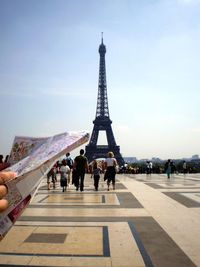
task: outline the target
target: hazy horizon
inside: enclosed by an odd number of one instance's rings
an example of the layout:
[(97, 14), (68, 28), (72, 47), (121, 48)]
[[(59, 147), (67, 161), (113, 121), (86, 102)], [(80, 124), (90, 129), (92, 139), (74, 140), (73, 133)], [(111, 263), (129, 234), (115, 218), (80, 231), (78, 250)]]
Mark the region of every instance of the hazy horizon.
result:
[[(119, 145), (122, 156), (134, 156), (139, 159), (157, 157), (164, 159), (169, 158), (186, 158), (199, 153), (200, 149), (200, 128), (199, 124), (200, 110), (199, 106), (200, 90), (199, 70), (200, 66), (200, 0), (167, 0), (133, 1), (129, 0), (119, 1), (104, 0), (100, 1), (92, 0), (59, 0), (28, 1), (22, 0), (0, 0), (0, 7), (0, 97), (1, 101), (0, 110), (2, 115), (0, 119), (1, 128), (0, 135), (0, 154), (9, 154), (15, 135), (43, 137), (69, 131), (80, 131), (85, 130), (91, 133), (96, 112), (99, 68), (99, 55), (98, 50), (101, 39), (101, 32), (104, 32), (104, 43), (107, 49), (106, 60), (107, 87), (109, 111), (113, 131), (117, 145)], [(105, 135), (99, 137), (99, 144), (105, 144)], [(76, 154), (79, 149), (71, 153)]]

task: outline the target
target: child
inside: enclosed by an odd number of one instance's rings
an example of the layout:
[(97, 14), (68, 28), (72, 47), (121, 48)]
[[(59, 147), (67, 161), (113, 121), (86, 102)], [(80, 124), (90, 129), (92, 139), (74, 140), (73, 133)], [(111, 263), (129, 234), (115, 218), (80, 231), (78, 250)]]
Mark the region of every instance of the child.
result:
[(99, 182), (101, 170), (100, 166), (99, 168), (96, 160), (93, 161), (92, 169), (94, 180), (94, 186), (96, 191), (98, 191)]
[(70, 172), (70, 169), (68, 165), (67, 167), (67, 161), (64, 159), (63, 158), (62, 165), (60, 168), (60, 184), (63, 189), (63, 192), (66, 191), (67, 183), (67, 179)]
[(47, 180), (48, 190), (50, 190), (50, 177), (52, 179), (53, 187), (54, 190), (55, 188), (55, 182), (57, 181), (56, 174), (56, 170), (55, 165), (54, 165), (47, 174)]

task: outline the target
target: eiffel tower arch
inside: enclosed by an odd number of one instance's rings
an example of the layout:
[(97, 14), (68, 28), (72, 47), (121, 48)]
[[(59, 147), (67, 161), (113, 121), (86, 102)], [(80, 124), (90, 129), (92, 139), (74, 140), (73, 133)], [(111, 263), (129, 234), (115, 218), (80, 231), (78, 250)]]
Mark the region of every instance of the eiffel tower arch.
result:
[[(103, 35), (99, 50), (100, 57), (99, 72), (98, 95), (97, 100), (97, 104), (96, 115), (95, 119), (92, 124), (94, 124), (92, 133), (89, 144), (86, 147), (86, 152), (85, 154), (89, 162), (93, 161), (94, 159), (101, 158), (106, 158), (108, 152), (111, 151), (113, 152), (120, 166), (124, 165), (124, 160), (120, 152), (120, 147), (116, 143), (112, 129), (112, 121), (110, 120), (109, 113), (108, 102), (107, 91), (106, 74), (105, 55), (106, 51), (106, 47), (103, 42)], [(106, 132), (107, 145), (97, 145), (100, 130)]]

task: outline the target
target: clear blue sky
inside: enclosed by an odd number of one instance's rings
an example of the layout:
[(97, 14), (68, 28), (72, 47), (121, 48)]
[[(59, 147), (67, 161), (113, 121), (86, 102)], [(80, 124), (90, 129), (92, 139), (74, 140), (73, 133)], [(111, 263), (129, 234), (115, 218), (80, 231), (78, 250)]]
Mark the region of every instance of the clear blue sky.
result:
[[(96, 109), (98, 82), (99, 56), (98, 49), (101, 39), (101, 32), (104, 31), (104, 42), (107, 48), (106, 59), (107, 82), (109, 109), (114, 135), (123, 156), (135, 156), (139, 158), (150, 158), (154, 156), (164, 158), (176, 158), (189, 157), (195, 154), (200, 154), (200, 6), (200, 0), (141, 0), (136, 1), (128, 0), (47, 0), (0, 0), (0, 110), (1, 114), (0, 123), (0, 154), (8, 154), (15, 135), (32, 136), (48, 136), (70, 130), (86, 130), (92, 132)], [(104, 136), (100, 136), (98, 144), (104, 144)]]

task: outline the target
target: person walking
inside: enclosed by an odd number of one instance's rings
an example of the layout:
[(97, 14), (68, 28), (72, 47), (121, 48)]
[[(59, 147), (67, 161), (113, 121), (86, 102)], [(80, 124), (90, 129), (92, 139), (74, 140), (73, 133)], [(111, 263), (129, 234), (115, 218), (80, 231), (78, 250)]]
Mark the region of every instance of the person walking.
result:
[(176, 172), (176, 166), (174, 162), (174, 161), (171, 160), (171, 165), (170, 163), (171, 167), (171, 175), (173, 178)]
[(67, 185), (67, 180), (70, 170), (69, 166), (67, 166), (67, 163), (65, 159), (63, 159), (62, 162), (62, 164), (60, 168), (60, 184), (63, 189), (63, 192), (66, 191)]
[(98, 165), (97, 160), (94, 160), (92, 166), (92, 172), (94, 180), (94, 186), (96, 191), (98, 191), (99, 183), (100, 176), (101, 170), (101, 169)]
[[(50, 183), (52, 180), (53, 185), (53, 189), (55, 189), (56, 185), (55, 187), (56, 180), (57, 182), (56, 171), (56, 166), (54, 165), (49, 171), (47, 174), (47, 180), (48, 190), (52, 189), (51, 188)], [(51, 181), (50, 180), (51, 178)]]
[(149, 174), (151, 175), (153, 171), (153, 164), (150, 160), (149, 165)]
[(107, 186), (108, 186), (107, 190), (109, 191), (109, 187), (111, 182), (112, 182), (113, 190), (115, 190), (115, 183), (116, 167), (118, 166), (117, 161), (114, 157), (114, 156), (113, 152), (109, 151), (111, 152), (108, 152), (107, 157), (105, 161), (105, 168), (106, 172), (105, 173), (104, 180), (107, 180)]
[(71, 157), (69, 151), (66, 155), (66, 159), (67, 165), (68, 167), (69, 165), (70, 171), (68, 175), (68, 188), (70, 186), (71, 176), (72, 171), (73, 167), (73, 159)]
[(186, 175), (187, 171), (187, 165), (185, 159), (183, 162), (183, 171), (184, 177)]
[(165, 171), (167, 175), (167, 177), (169, 180), (172, 172), (172, 168), (171, 164), (172, 166), (171, 161), (169, 158), (168, 160), (165, 164)]
[(80, 187), (80, 190), (81, 192), (84, 191), (84, 181), (85, 173), (88, 172), (88, 161), (84, 154), (85, 153), (83, 149), (80, 150), (80, 155), (76, 157), (75, 157), (73, 166), (75, 175), (74, 183), (77, 191), (78, 191)]
[(149, 175), (150, 173), (150, 161), (146, 161), (146, 174)]

